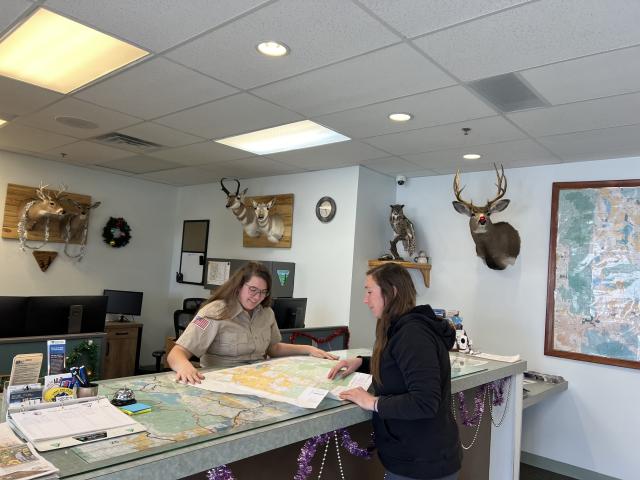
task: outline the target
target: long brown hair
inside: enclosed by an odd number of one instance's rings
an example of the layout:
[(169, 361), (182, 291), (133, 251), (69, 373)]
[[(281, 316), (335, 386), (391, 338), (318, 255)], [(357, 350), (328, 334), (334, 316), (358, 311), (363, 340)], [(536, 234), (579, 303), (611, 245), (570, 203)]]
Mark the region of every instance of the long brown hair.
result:
[(387, 333), (392, 321), (413, 309), (416, 304), (416, 290), (412, 280), (407, 270), (396, 263), (387, 263), (371, 269), (366, 272), (380, 288), (385, 304), (381, 315), (376, 324), (376, 336), (371, 363), (371, 372), (376, 383), (382, 384), (380, 376), (380, 361), (381, 355), (387, 344)]
[(269, 307), (271, 304), (271, 295), (272, 279), (269, 271), (263, 264), (251, 261), (238, 270), (222, 285), (216, 289), (212, 295), (203, 305), (203, 306), (217, 300), (222, 300), (224, 303), (224, 307), (220, 313), (218, 319), (223, 319), (230, 316), (238, 298), (239, 292), (243, 285), (249, 281), (254, 276), (261, 278), (266, 282), (269, 292), (265, 297), (260, 304), (264, 307)]

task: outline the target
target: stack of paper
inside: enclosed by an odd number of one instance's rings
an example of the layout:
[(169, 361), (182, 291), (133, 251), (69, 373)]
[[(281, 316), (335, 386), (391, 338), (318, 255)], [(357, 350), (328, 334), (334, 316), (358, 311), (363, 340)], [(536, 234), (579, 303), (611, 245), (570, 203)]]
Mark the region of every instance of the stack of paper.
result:
[(55, 466), (46, 460), (37, 453), (31, 444), (22, 442), (11, 430), (8, 424), (4, 423), (0, 425), (0, 478), (7, 478), (25, 480), (36, 478), (58, 478), (57, 472), (59, 471)]

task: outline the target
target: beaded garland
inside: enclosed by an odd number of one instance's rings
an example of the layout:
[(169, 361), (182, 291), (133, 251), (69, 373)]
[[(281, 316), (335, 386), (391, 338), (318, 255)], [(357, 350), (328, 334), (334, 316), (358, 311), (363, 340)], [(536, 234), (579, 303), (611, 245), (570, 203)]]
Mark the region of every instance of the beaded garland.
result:
[(131, 238), (130, 228), (126, 221), (121, 217), (110, 217), (103, 230), (102, 236), (105, 242), (113, 248), (119, 248), (128, 244)]

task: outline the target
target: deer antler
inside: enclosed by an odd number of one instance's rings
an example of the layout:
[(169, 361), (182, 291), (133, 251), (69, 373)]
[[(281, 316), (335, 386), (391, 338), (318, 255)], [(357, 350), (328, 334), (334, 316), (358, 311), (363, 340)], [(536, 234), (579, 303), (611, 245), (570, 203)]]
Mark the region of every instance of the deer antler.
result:
[(56, 199), (58, 199), (62, 198), (65, 191), (67, 191), (68, 187), (68, 185), (62, 184), (60, 184), (60, 187), (58, 191), (55, 196)]
[(472, 201), (468, 202), (461, 198), (461, 194), (465, 187), (460, 188), (460, 173), (459, 168), (454, 176), (453, 185), (453, 189), (457, 200), (461, 203), (465, 205), (472, 210), (473, 205)]
[(501, 198), (506, 194), (507, 186), (507, 180), (504, 174), (504, 169), (502, 164), (501, 167), (501, 172), (499, 172), (495, 163), (494, 164), (494, 168), (496, 172), (497, 177), (497, 181), (496, 186), (498, 190), (496, 197), (492, 199), (487, 201), (487, 206), (492, 204)]

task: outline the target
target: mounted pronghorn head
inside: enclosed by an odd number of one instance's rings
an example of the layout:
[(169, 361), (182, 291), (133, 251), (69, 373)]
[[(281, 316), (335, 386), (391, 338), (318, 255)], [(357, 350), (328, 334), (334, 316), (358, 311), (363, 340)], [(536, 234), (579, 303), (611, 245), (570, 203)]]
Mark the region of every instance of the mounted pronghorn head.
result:
[(509, 205), (510, 200), (501, 198), (505, 195), (507, 188), (507, 182), (502, 165), (499, 173), (494, 163), (497, 177), (497, 195), (492, 199), (488, 200), (484, 206), (474, 206), (472, 201), (468, 202), (462, 199), (461, 194), (465, 187), (460, 188), (460, 173), (458, 169), (453, 182), (453, 189), (457, 200), (452, 202), (456, 211), (470, 217), (469, 224), (472, 237), (476, 245), (476, 254), (483, 259), (489, 268), (501, 270), (514, 263), (520, 251), (520, 238), (518, 233), (509, 223), (503, 222), (493, 223), (490, 217), (492, 213), (503, 211)]
[(223, 178), (219, 181), (223, 192), (227, 195), (227, 199), (226, 208), (236, 208), (244, 201), (244, 197), (247, 191), (247, 187), (240, 193), (240, 183), (238, 179), (232, 179), (236, 184), (236, 189), (235, 193), (230, 193), (230, 191), (225, 187), (224, 182), (228, 178)]
[(275, 197), (268, 202), (263, 202), (259, 203), (253, 200), (252, 203), (258, 222), (264, 221), (268, 218), (270, 209), (272, 208), (275, 203)]

